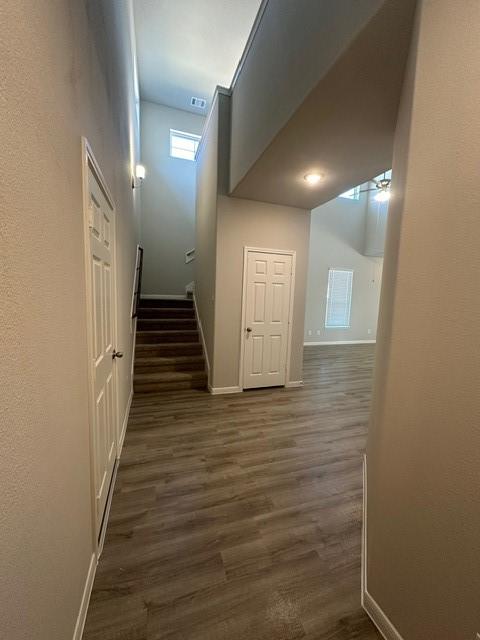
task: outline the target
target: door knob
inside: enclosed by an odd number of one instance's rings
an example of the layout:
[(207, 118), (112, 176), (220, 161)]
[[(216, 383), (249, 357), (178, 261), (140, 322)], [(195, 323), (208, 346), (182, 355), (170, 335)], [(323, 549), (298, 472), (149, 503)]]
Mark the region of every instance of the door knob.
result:
[(123, 358), (123, 352), (119, 351), (117, 351), (114, 349), (112, 353), (112, 359), (119, 358)]
[(248, 333), (252, 332), (252, 328), (251, 327), (247, 327), (246, 330)]

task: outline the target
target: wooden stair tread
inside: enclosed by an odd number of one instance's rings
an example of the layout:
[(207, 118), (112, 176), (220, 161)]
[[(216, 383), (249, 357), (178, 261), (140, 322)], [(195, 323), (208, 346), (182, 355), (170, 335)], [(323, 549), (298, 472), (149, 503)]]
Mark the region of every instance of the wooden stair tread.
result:
[(189, 342), (167, 342), (163, 343), (159, 342), (145, 343), (136, 343), (136, 349), (143, 348), (148, 348), (167, 347), (171, 349), (178, 347), (182, 347), (201, 346), (201, 343), (198, 341), (193, 341)]
[(207, 375), (205, 371), (205, 361), (192, 299), (183, 300), (150, 299), (142, 300), (138, 308), (138, 318), (136, 336), (134, 388), (135, 393), (144, 394), (164, 393), (192, 389), (205, 389), (207, 385)]
[[(203, 355), (181, 355), (179, 356), (162, 356), (140, 357), (136, 358), (135, 364), (142, 365), (150, 365), (154, 366), (159, 365), (179, 364), (178, 365), (191, 363), (194, 362), (204, 362)], [(189, 344), (195, 344), (194, 342)]]
[(137, 374), (135, 377), (135, 383), (162, 382), (167, 382), (188, 381), (190, 380), (206, 378), (206, 373), (203, 371), (170, 371), (166, 372), (158, 372)]
[[(148, 325), (163, 324), (167, 325), (175, 323), (180, 327), (183, 325), (191, 326), (193, 324), (197, 325), (194, 317), (190, 318), (182, 317), (177, 318), (171, 317), (162, 317), (154, 318), (150, 317), (148, 318), (139, 318), (138, 322), (148, 326)], [(140, 332), (146, 329), (139, 329)]]
[(142, 329), (137, 331), (137, 334), (160, 335), (165, 334), (170, 335), (175, 333), (188, 334), (194, 334), (198, 333), (198, 329), (162, 329), (144, 330)]
[(140, 311), (149, 310), (154, 310), (159, 312), (160, 313), (163, 311), (173, 312), (176, 311), (181, 312), (190, 311), (194, 314), (194, 308), (192, 307), (163, 307), (143, 305), (139, 308)]
[(139, 306), (143, 308), (147, 307), (170, 308), (174, 307), (181, 308), (193, 308), (193, 300), (188, 298), (182, 299), (161, 299), (141, 298)]

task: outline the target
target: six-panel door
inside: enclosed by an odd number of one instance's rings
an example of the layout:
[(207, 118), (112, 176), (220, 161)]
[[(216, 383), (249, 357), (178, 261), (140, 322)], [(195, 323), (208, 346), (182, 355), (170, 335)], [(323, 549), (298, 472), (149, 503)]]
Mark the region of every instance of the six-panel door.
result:
[(292, 255), (252, 251), (248, 251), (247, 256), (245, 309), (243, 387), (248, 388), (284, 385), (286, 381), (286, 362), (288, 345), (290, 298), (292, 275)]
[(90, 240), (90, 255), (93, 327), (94, 412), (93, 425), (94, 471), (96, 504), (96, 529), (99, 534), (107, 499), (116, 457), (116, 405), (113, 354), (114, 347), (113, 266), (114, 214), (91, 170), (89, 176)]

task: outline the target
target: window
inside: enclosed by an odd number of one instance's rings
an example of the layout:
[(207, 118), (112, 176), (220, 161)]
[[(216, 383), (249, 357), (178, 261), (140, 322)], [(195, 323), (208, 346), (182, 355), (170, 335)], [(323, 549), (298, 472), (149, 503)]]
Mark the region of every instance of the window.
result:
[(329, 269), (325, 323), (325, 328), (350, 328), (351, 305), (353, 274), (353, 270)]
[(344, 198), (352, 200), (359, 200), (360, 196), (360, 185), (357, 186), (339, 195), (338, 197)]
[(194, 161), (196, 152), (200, 141), (201, 137), (197, 135), (170, 129), (170, 157), (179, 158)]

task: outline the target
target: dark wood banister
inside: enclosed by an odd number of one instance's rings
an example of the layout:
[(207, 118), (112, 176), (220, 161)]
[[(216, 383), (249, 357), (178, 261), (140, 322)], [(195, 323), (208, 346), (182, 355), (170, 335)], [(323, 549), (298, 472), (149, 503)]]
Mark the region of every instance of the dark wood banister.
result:
[(143, 267), (143, 248), (139, 244), (137, 247), (136, 272), (135, 270), (135, 287), (133, 299), (132, 312), (132, 318), (137, 317), (138, 307), (140, 302), (141, 292), (142, 271)]

